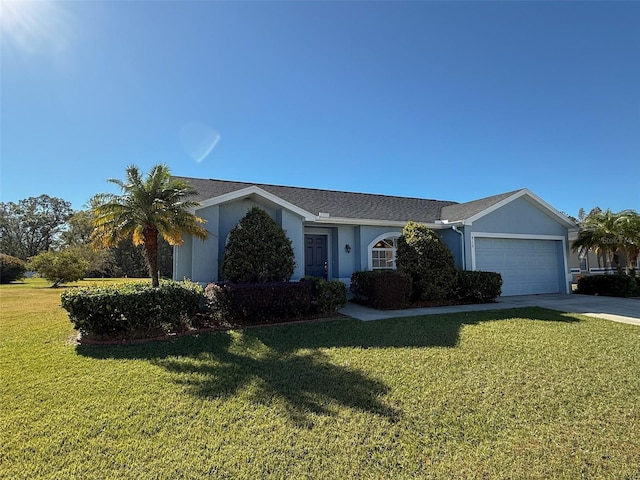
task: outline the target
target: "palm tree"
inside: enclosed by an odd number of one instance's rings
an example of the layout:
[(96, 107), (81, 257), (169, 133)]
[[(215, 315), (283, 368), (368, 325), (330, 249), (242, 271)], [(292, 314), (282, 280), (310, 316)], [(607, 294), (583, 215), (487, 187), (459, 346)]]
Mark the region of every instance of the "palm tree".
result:
[(603, 259), (605, 268), (611, 268), (611, 263), (616, 253), (619, 242), (616, 221), (617, 216), (609, 209), (602, 211), (599, 209), (594, 209), (585, 218), (581, 223), (577, 238), (572, 247), (574, 251), (578, 251), (583, 254), (590, 250), (597, 255), (599, 265), (601, 257)]
[(628, 271), (635, 271), (635, 267), (640, 251), (640, 214), (633, 210), (624, 210), (617, 214), (616, 224), (621, 241), (620, 248), (624, 250), (627, 262), (626, 266)]
[(611, 268), (611, 260), (615, 261), (620, 272), (622, 268), (617, 259), (619, 253), (624, 252), (627, 260), (627, 269), (633, 269), (632, 265), (636, 262), (640, 247), (640, 215), (632, 210), (625, 210), (614, 214), (610, 209), (603, 211), (599, 209), (593, 209), (580, 224), (580, 229), (577, 239), (573, 245), (573, 250), (585, 253), (590, 250), (603, 259), (606, 268)]
[(129, 166), (126, 170), (127, 180), (123, 181), (116, 179), (108, 179), (121, 188), (121, 195), (106, 193), (96, 195), (97, 204), (93, 207), (94, 217), (94, 229), (92, 233), (92, 239), (95, 245), (106, 247), (114, 246), (126, 238), (132, 238), (134, 244), (143, 246), (153, 287), (159, 286), (158, 261), (158, 236), (161, 235), (170, 245), (179, 245), (183, 243), (183, 234), (191, 234), (203, 240), (207, 238), (208, 233), (201, 224), (206, 221), (188, 210), (200, 204), (187, 199), (197, 193), (187, 182), (172, 178), (169, 169), (166, 165), (155, 165), (144, 179), (136, 166)]

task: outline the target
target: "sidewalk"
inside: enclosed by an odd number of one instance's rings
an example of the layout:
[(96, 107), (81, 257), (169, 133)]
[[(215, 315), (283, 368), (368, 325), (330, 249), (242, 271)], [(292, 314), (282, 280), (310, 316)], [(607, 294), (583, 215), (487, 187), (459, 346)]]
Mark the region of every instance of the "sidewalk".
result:
[(570, 313), (576, 313), (618, 322), (640, 326), (640, 299), (631, 299), (572, 294), (546, 294), (542, 295), (531, 295), (499, 297), (496, 303), (422, 308), (395, 310), (378, 310), (349, 302), (339, 313), (364, 321), (369, 321), (390, 318), (438, 314), (530, 307), (535, 306)]

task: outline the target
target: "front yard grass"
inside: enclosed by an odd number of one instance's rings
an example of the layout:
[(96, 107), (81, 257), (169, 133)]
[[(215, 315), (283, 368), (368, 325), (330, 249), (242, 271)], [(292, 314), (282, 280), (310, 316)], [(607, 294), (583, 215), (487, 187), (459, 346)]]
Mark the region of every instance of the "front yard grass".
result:
[(31, 280), (25, 284), (0, 286), (0, 478), (33, 479), (329, 478), (372, 478), (527, 478), (640, 478), (640, 327), (534, 308), (418, 317), (367, 322), (344, 318), (326, 322), (212, 333), (166, 342), (119, 346), (77, 346), (68, 340), (76, 335), (59, 303), (60, 290), (49, 289), (44, 281)]

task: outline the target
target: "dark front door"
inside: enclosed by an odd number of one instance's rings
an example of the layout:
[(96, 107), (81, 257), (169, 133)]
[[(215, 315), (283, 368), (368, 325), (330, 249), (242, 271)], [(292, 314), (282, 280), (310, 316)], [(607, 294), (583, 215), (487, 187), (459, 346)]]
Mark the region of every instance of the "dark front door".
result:
[(328, 270), (327, 239), (327, 235), (321, 235), (309, 234), (305, 236), (305, 275), (309, 276), (320, 277), (327, 279), (328, 275)]

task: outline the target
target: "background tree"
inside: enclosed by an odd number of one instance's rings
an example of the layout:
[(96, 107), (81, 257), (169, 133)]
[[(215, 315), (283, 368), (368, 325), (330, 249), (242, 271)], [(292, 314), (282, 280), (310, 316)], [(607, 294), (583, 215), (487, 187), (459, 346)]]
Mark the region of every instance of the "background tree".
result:
[(26, 272), (26, 262), (16, 257), (10, 256), (11, 255), (0, 254), (0, 283), (5, 284), (23, 278)]
[(16, 202), (0, 203), (0, 252), (26, 260), (31, 257), (48, 250), (54, 245), (72, 212), (71, 203), (62, 199), (45, 195), (37, 197), (31, 197)]
[(235, 283), (263, 283), (277, 281), (288, 281), (294, 273), (295, 264), (293, 248), (290, 240), (282, 229), (264, 210), (258, 207), (253, 207), (230, 232), (229, 237), (224, 253), (221, 268), (221, 273), (224, 278)]
[[(93, 207), (98, 205), (97, 198), (91, 198), (88, 203), (85, 210), (77, 211), (68, 219), (66, 229), (60, 234), (59, 243), (60, 248), (75, 247), (90, 264), (87, 274), (88, 277), (145, 277), (148, 273), (148, 269), (142, 246), (135, 246), (130, 238), (124, 239), (115, 246), (97, 250), (91, 247), (91, 237), (94, 227), (94, 218)], [(160, 236), (158, 244), (158, 260), (160, 276), (171, 277), (173, 268), (173, 248)]]
[(28, 263), (28, 268), (39, 273), (43, 277), (52, 282), (51, 288), (56, 287), (63, 283), (72, 282), (84, 278), (86, 272), (89, 266), (89, 262), (71, 248), (60, 252), (49, 251), (40, 253), (31, 259)]
[(454, 291), (457, 280), (457, 272), (453, 255), (448, 247), (433, 231), (422, 224), (410, 221), (404, 226), (402, 235), (398, 240), (396, 259), (397, 270), (411, 277), (413, 284), (413, 300), (443, 300), (449, 297)]
[(187, 199), (197, 193), (187, 182), (172, 178), (168, 167), (164, 165), (156, 165), (151, 170), (144, 179), (136, 166), (131, 166), (126, 169), (127, 180), (123, 181), (116, 179), (108, 179), (120, 188), (121, 195), (106, 193), (96, 196), (97, 205), (93, 208), (94, 218), (94, 229), (91, 237), (95, 244), (104, 247), (116, 246), (124, 239), (131, 238), (134, 245), (143, 247), (148, 268), (148, 272), (151, 277), (153, 286), (159, 286), (158, 249), (158, 238), (160, 234), (170, 245), (180, 245), (183, 241), (183, 233), (191, 234), (204, 240), (209, 234), (202, 226), (203, 219), (188, 211), (199, 204)]
[(91, 209), (77, 211), (70, 215), (66, 223), (66, 228), (61, 233), (59, 237), (59, 243), (62, 247), (66, 247), (82, 245), (89, 245), (91, 242), (91, 236), (93, 229), (93, 213)]

